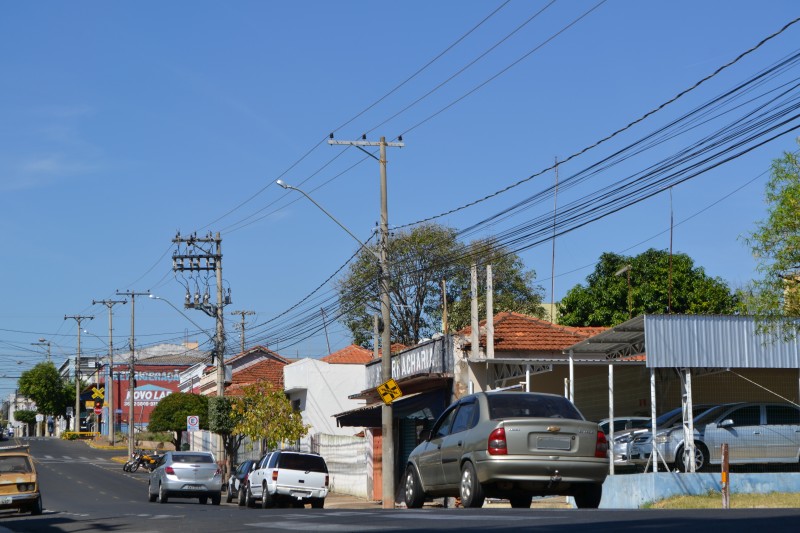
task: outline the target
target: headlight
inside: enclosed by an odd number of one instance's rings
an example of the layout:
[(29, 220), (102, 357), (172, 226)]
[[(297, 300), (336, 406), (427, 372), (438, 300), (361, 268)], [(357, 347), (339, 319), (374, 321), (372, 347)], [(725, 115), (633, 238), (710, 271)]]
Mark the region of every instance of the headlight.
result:
[(18, 482), (17, 487), (18, 492), (31, 492), (35, 490), (35, 483), (19, 483)]
[(657, 435), (654, 441), (658, 444), (664, 444), (670, 441), (670, 437), (667, 433), (663, 435)]

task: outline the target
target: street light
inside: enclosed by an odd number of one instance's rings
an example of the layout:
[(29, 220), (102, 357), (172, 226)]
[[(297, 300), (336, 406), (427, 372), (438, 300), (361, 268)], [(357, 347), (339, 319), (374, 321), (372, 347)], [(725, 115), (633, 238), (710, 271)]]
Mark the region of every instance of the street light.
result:
[(168, 300), (150, 293), (149, 297), (152, 299), (162, 301), (166, 303), (179, 313), (196, 327), (200, 331), (206, 335), (212, 342), (216, 342), (215, 341), (214, 337), (208, 334), (205, 329), (192, 320), (189, 316), (184, 313), (177, 307)]

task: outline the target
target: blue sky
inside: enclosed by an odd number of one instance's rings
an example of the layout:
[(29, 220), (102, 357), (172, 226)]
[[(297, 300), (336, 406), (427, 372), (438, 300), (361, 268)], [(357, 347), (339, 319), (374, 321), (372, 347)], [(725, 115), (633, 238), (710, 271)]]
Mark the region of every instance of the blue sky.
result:
[[(174, 233), (222, 232), (224, 276), (234, 302), (225, 310), (230, 339), (238, 339), (229, 311), (254, 310), (247, 323), (264, 343), (281, 335), (281, 314), (326, 280), (357, 250), (352, 239), (306, 200), (273, 184), (277, 178), (302, 188), (356, 234), (368, 240), (379, 214), (378, 166), (358, 151), (321, 143), (334, 130), (338, 139), (404, 137), (405, 148), (388, 150), (389, 220), (393, 228), (437, 215), (480, 199), (566, 159), (674, 97), (800, 15), (800, 8), (792, 1), (517, 1), (505, 2), (134, 2), (6, 3), (0, 20), (0, 216), (4, 237), (0, 272), (6, 283), (0, 321), (0, 395), (12, 391), (19, 373), (44, 359), (37, 339), (50, 339), (57, 363), (75, 352), (77, 327), (63, 315), (95, 315), (82, 339), (85, 352), (104, 352), (108, 325), (106, 308), (90, 302), (114, 296), (116, 290), (150, 291), (180, 306), (185, 288), (170, 270)], [(689, 254), (707, 272), (738, 288), (755, 276), (755, 262), (741, 239), (765, 213), (763, 189), (771, 159), (796, 148), (796, 130), (672, 188), (675, 251)], [(602, 251), (637, 254), (650, 247), (669, 248), (670, 195), (665, 191), (556, 239), (555, 300), (586, 278)], [(800, 31), (798, 23), (688, 94), (613, 139), (558, 167), (562, 181), (796, 52)], [(721, 127), (705, 122), (558, 194), (564, 205), (667, 158)], [(161, 302), (137, 300), (136, 335), (138, 344), (206, 339), (188, 320)], [(488, 200), (435, 220), (462, 230), (554, 184), (554, 172), (548, 171)], [(528, 241), (521, 256), (551, 300), (551, 244)], [(540, 216), (553, 216), (551, 197), (469, 236), (489, 236)], [(304, 340), (269, 345), (287, 357), (319, 356), (328, 353), (323, 331)], [(123, 347), (129, 333), (130, 305), (115, 307), (115, 345)], [(333, 350), (350, 344), (349, 333), (341, 324), (327, 324)], [(187, 311), (191, 319), (212, 332), (213, 321), (198, 311)], [(776, 87), (798, 76), (794, 68), (771, 81)], [(303, 308), (313, 314), (314, 299)]]

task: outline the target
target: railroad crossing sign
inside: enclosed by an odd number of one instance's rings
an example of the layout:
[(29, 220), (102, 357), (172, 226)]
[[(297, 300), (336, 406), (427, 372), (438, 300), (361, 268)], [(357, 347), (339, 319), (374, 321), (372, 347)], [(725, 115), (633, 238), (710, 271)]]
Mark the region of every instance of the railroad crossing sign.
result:
[(384, 402), (388, 405), (392, 403), (396, 399), (402, 396), (402, 392), (394, 379), (391, 378), (382, 384), (377, 387), (377, 391), (380, 395)]
[(92, 394), (92, 398), (96, 398), (102, 400), (104, 399), (104, 387), (96, 388), (98, 387), (93, 387), (92, 389), (93, 393)]

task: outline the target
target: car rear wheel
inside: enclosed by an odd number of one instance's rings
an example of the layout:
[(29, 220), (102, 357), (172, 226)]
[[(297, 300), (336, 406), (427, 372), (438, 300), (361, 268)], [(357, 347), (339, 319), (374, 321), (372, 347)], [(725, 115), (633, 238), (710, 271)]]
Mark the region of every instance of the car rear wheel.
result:
[(532, 496), (523, 494), (521, 495), (515, 495), (509, 498), (511, 507), (514, 508), (530, 508)]
[(477, 476), (474, 466), (471, 462), (467, 461), (462, 468), (460, 487), (460, 493), (462, 504), (465, 508), (475, 508), (482, 507), (485, 499), (483, 488), (479, 482)]
[(231, 483), (227, 484), (226, 497), (226, 503), (231, 503), (233, 499), (233, 491), (231, 485), (229, 484)]
[(578, 508), (598, 508), (599, 506), (602, 495), (602, 484), (589, 484), (580, 488), (574, 495), (575, 503)]
[(206, 496), (202, 496), (204, 497), (199, 497), (199, 503), (202, 505), (206, 505), (208, 502), (208, 497)]
[(215, 494), (211, 496), (211, 501), (212, 505), (220, 505), (221, 501), (221, 493), (217, 494)]
[(166, 490), (164, 489), (163, 485), (159, 484), (159, 488), (158, 497), (159, 503), (164, 504), (168, 502), (168, 494)]
[(404, 497), (407, 508), (422, 508), (424, 501), (424, 493), (422, 489), (421, 484), (416, 472), (412, 466), (408, 466), (406, 470), (404, 487), (405, 491)]
[(262, 500), (261, 498), (262, 509), (266, 509), (274, 506), (275, 502), (274, 496), (270, 494), (267, 487), (266, 482), (264, 482), (262, 489)]
[(152, 503), (153, 502), (155, 502), (158, 496), (159, 495), (151, 493), (151, 487), (149, 483), (148, 484), (148, 501)]
[(316, 509), (320, 509), (324, 508), (324, 504), (325, 498), (314, 498), (310, 499), (311, 507)]
[(238, 506), (245, 506), (246, 502), (246, 494), (245, 487), (242, 483), (239, 488), (238, 495)]
[(37, 499), (32, 505), (29, 510), (30, 510), (31, 515), (41, 515), (43, 511), (42, 499), (40, 495)]

